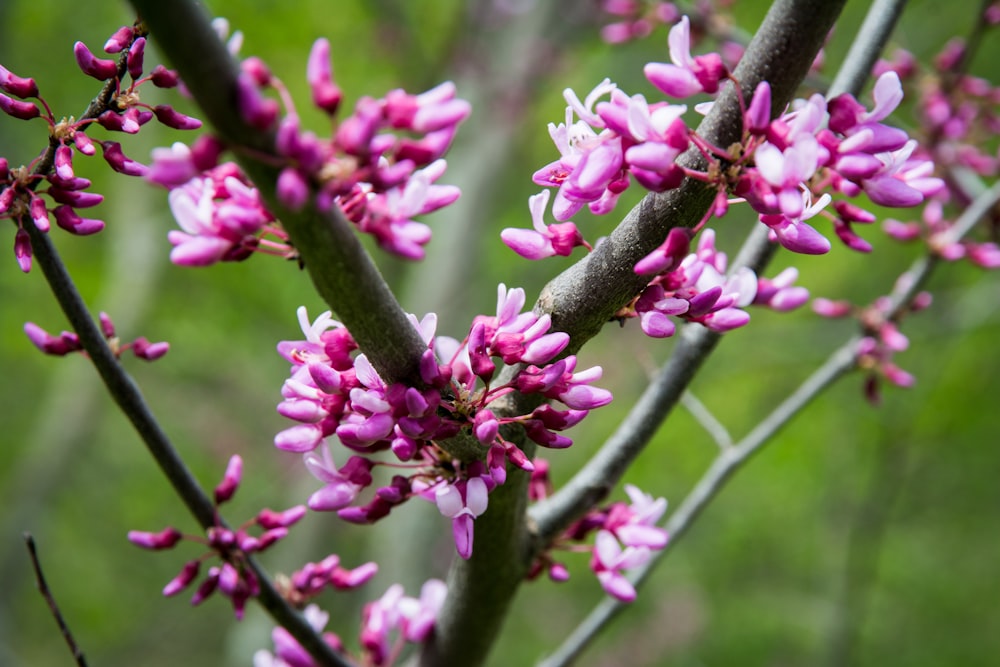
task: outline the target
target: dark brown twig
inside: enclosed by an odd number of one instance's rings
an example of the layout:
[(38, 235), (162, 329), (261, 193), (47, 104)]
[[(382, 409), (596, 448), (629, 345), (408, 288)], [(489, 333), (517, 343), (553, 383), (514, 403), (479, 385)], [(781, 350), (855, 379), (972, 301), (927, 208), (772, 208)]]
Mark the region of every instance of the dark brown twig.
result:
[(68, 645), (76, 663), (80, 667), (86, 667), (87, 663), (82, 650), (76, 642), (58, 607), (45, 579), (38, 556), (36, 547), (32, 534), (25, 532), (24, 537), (32, 563), (38, 588), (45, 600), (53, 617), (56, 621), (62, 635)]

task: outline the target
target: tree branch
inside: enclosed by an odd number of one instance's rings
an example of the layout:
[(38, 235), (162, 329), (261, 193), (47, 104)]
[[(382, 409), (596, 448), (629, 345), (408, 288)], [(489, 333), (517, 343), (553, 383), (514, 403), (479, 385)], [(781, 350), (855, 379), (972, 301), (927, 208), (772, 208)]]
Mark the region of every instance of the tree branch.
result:
[[(694, 226), (708, 209), (714, 194), (701, 184), (688, 180), (676, 191), (646, 197), (595, 251), (548, 284), (534, 309), (552, 314), (554, 328), (571, 334), (569, 353), (575, 352), (607, 322), (615, 312), (640, 292), (647, 282), (632, 271), (635, 263), (661, 243), (672, 226)], [(477, 521), (477, 546), (470, 561), (457, 563), (451, 577), (449, 592), (435, 635), (419, 659), (421, 667), (482, 664), (525, 569), (546, 544), (537, 538), (523, 548), (523, 527), (506, 522), (488, 527), (483, 521), (494, 511), (491, 497), (491, 510)], [(840, 1), (780, 0), (772, 8), (735, 72), (748, 96), (763, 78), (772, 82), (772, 113), (782, 110), (805, 75), (844, 2)], [(725, 146), (739, 140), (743, 120), (735, 91), (729, 86), (697, 131), (710, 142)], [(492, 544), (506, 544), (502, 554), (521, 553), (522, 565), (491, 571), (481, 568), (479, 577), (472, 577), (483, 549), (478, 546), (483, 536)], [(715, 334), (692, 332), (691, 357), (677, 360), (679, 374), (693, 373), (715, 342)], [(705, 166), (693, 150), (681, 160), (689, 167)], [(586, 492), (598, 497), (604, 490), (598, 480)], [(494, 535), (494, 529), (512, 530), (505, 535)], [(490, 598), (483, 598), (483, 585), (489, 588)]]
[[(532, 508), (531, 515), (537, 522), (539, 539), (545, 544), (613, 489), (627, 468), (644, 447), (681, 396), (697, 369), (714, 347), (718, 336), (700, 328), (685, 327), (684, 335), (670, 359), (627, 417), (601, 450), (555, 495)], [(865, 20), (864, 37), (874, 42), (875, 46), (854, 42), (852, 55), (838, 73), (830, 93), (849, 92), (856, 95), (867, 79), (874, 63), (889, 37), (901, 10), (902, 0), (877, 0)], [(770, 246), (765, 229), (758, 225), (734, 262), (733, 267), (747, 266), (760, 273), (770, 257)], [(772, 114), (783, 107), (784, 103), (779, 106), (772, 105)], [(737, 75), (745, 90), (750, 87)], [(716, 145), (728, 145), (723, 140)]]
[[(536, 305), (536, 311), (551, 313), (554, 327), (573, 336), (567, 353), (573, 353), (598, 332), (617, 310), (626, 304), (645, 287), (648, 279), (633, 272), (635, 264), (659, 245), (672, 227), (691, 227), (698, 223), (710, 206), (714, 193), (702, 183), (687, 179), (680, 188), (660, 194), (649, 194), (628, 214), (622, 222), (594, 251), (558, 276), (545, 287)], [(759, 82), (767, 80), (772, 88), (772, 117), (781, 112), (806, 74), (846, 0), (778, 0), (771, 8), (734, 72), (745, 99), (749, 99)], [(713, 145), (728, 146), (740, 140), (742, 121), (738, 97), (732, 84), (728, 84), (696, 131)], [(699, 151), (691, 149), (677, 161), (687, 168), (703, 170), (706, 165)]]
[(78, 667), (86, 667), (87, 663), (84, 653), (75, 640), (48, 586), (43, 573), (33, 536), (29, 533), (25, 533), (24, 537), (35, 575), (37, 587), (45, 600), (59, 628), (61, 633), (69, 648)]

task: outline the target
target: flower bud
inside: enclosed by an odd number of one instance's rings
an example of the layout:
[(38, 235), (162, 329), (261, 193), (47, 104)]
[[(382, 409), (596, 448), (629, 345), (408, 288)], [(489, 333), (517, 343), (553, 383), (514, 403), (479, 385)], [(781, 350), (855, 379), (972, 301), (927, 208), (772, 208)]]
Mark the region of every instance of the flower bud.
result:
[(117, 74), (117, 64), (112, 60), (100, 59), (95, 57), (89, 50), (83, 42), (78, 41), (74, 46), (74, 53), (78, 65), (83, 72), (89, 76), (102, 81), (114, 78)]

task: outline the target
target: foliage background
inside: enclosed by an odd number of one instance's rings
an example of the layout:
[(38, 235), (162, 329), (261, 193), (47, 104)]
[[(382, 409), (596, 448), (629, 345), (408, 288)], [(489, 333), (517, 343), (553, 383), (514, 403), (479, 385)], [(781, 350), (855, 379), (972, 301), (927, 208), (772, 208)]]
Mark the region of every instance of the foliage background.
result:
[[(961, 263), (942, 267), (933, 279), (934, 307), (903, 326), (913, 345), (898, 361), (919, 379), (913, 390), (886, 390), (884, 406), (874, 410), (861, 399), (861, 375), (849, 376), (793, 422), (723, 493), (651, 580), (636, 603), (582, 661), (589, 665), (989, 665), (1000, 652), (999, 488), (1000, 278)], [(128, 529), (195, 528), (83, 358), (50, 359), (35, 352), (20, 329), (26, 319), (54, 331), (66, 326), (38, 270), (25, 277), (8, 255), (0, 265), (0, 594), (0, 665), (56, 665), (71, 661), (32, 579), (21, 532), (33, 532), (52, 588), (91, 665), (246, 665), (255, 649), (269, 645), (269, 621), (254, 608), (238, 626), (221, 599), (190, 610), (184, 598), (163, 599), (158, 591), (197, 550), (192, 544), (167, 553), (142, 553), (123, 539)], [(465, 186), (463, 209), (427, 220), (437, 231), (428, 263), (410, 266), (376, 252), (376, 259), (409, 311), (441, 310), (441, 330), (460, 337), (472, 315), (493, 310), (496, 282), (524, 286), (530, 300), (561, 267), (559, 259), (533, 264), (516, 258), (497, 238), (503, 226), (528, 226), (526, 199), (537, 190), (528, 176), (555, 156), (544, 123), (562, 120), (566, 85), (583, 94), (606, 75), (630, 92), (655, 93), (640, 75), (643, 62), (666, 59), (666, 30), (623, 48), (599, 43), (593, 11), (567, 10), (548, 23), (500, 11), (532, 2), (299, 2), (227, 2), (209, 3), (247, 35), (243, 53), (261, 55), (297, 94), (304, 118), (321, 132), (323, 120), (305, 109), (304, 61), (316, 36), (331, 38), (336, 76), (349, 99), (398, 87), (417, 92), (451, 77), (474, 102), (474, 116), (460, 132), (445, 180)], [(126, 178), (110, 178), (97, 160), (77, 159), (77, 167), (107, 198), (95, 214), (109, 221), (106, 232), (88, 239), (52, 232), (91, 309), (111, 312), (123, 337), (171, 341), (171, 353), (158, 363), (126, 362), (203, 485), (214, 485), (233, 452), (245, 457), (245, 483), (225, 513), (231, 521), (301, 502), (315, 486), (295, 456), (277, 453), (270, 440), (286, 424), (273, 410), (287, 365), (273, 350), (277, 341), (298, 336), (293, 310), (303, 302), (314, 314), (324, 309), (297, 267), (264, 258), (199, 271), (170, 266), (165, 235), (173, 226), (163, 192)], [(850, 323), (823, 321), (807, 312), (779, 315), (754, 310), (752, 326), (728, 335), (692, 389), (739, 438), (854, 331)], [(401, 580), (412, 593), (426, 576), (443, 576), (453, 554), (446, 525), (432, 506), (413, 502), (373, 530), (342, 525), (333, 517), (314, 515), (263, 560), (273, 573), (337, 551), (349, 567), (374, 557), (384, 570), (361, 594), (327, 596), (332, 630), (355, 642), (359, 606)], [(35, 77), (57, 114), (79, 113), (97, 89), (72, 63), (72, 40), (81, 39), (96, 50), (117, 26), (132, 20), (125, 5), (96, 2), (80, 13), (63, 0), (0, 3), (0, 62), (18, 74)], [(631, 326), (610, 328), (584, 349), (581, 364), (601, 363), (616, 400), (574, 434), (575, 448), (549, 456), (557, 485), (611, 432), (673, 343), (646, 340)], [(530, 664), (554, 646), (603, 595), (581, 557), (569, 557), (572, 582), (525, 584), (491, 664)], [(887, 243), (875, 227), (862, 232), (877, 244), (875, 256), (862, 258), (840, 247), (819, 260), (781, 254), (770, 274), (793, 262), (813, 294), (866, 303), (885, 291), (918, 250)], [(679, 409), (627, 479), (677, 504), (714, 455), (715, 446), (690, 415)], [(953, 35), (969, 30), (978, 1), (911, 3), (893, 42), (927, 60)], [(43, 126), (0, 121), (0, 152), (15, 164), (29, 161), (46, 141)], [(847, 49), (868, 3), (851, 2), (826, 51), (831, 70)], [(151, 147), (186, 138), (150, 127), (125, 152), (144, 162)], [(973, 63), (973, 72), (997, 82), (1000, 42), (993, 35)], [(714, 225), (732, 253), (752, 222), (734, 213)], [(739, 24), (753, 31), (769, 3), (746, 1), (735, 7)], [(591, 239), (615, 222), (575, 217)], [(503, 73), (521, 66), (532, 77), (528, 85), (508, 84)], [(528, 49), (540, 59), (524, 63), (526, 25), (543, 33)]]

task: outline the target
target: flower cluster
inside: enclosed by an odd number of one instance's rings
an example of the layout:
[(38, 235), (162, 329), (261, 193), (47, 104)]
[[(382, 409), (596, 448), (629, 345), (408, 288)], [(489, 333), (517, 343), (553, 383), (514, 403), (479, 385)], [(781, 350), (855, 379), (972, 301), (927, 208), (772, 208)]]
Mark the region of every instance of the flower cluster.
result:
[[(395, 663), (406, 642), (420, 643), (426, 641), (433, 631), (435, 622), (447, 592), (446, 586), (441, 580), (431, 579), (422, 586), (420, 598), (405, 596), (402, 586), (397, 584), (390, 587), (382, 597), (366, 605), (363, 611), (363, 621), (360, 634), (361, 664), (382, 667)], [(274, 653), (262, 649), (254, 654), (254, 667), (318, 667), (311, 655), (282, 627), (278, 626), (272, 632)], [(343, 642), (335, 633), (323, 631), (330, 616), (315, 605), (308, 605), (304, 611), (306, 620), (331, 648), (340, 653), (345, 653)]]
[(618, 44), (648, 36), (659, 25), (673, 25), (681, 15), (674, 3), (656, 0), (648, 3), (637, 0), (604, 0), (601, 4), (601, 9), (615, 19), (612, 23), (606, 25), (599, 31), (603, 41), (610, 44)]
[(120, 54), (118, 60), (97, 58), (82, 42), (75, 43), (74, 54), (78, 65), (85, 74), (106, 83), (104, 91), (81, 119), (58, 119), (42, 96), (34, 79), (19, 77), (0, 65), (0, 109), (10, 116), (24, 120), (43, 117), (49, 128), (49, 147), (28, 165), (12, 167), (6, 158), (0, 157), (0, 218), (10, 218), (18, 228), (15, 237), (15, 255), (22, 271), (28, 272), (31, 267), (32, 252), (28, 234), (24, 227), (29, 219), (42, 232), (49, 231), (51, 218), (59, 227), (76, 235), (89, 235), (100, 231), (105, 226), (101, 219), (81, 217), (79, 210), (95, 206), (103, 201), (103, 196), (89, 191), (92, 182), (75, 174), (73, 163), (76, 154), (95, 155), (99, 146), (105, 160), (114, 171), (137, 177), (146, 173), (146, 167), (128, 158), (117, 141), (91, 139), (85, 132), (94, 122), (111, 131), (133, 134), (154, 117), (162, 124), (178, 129), (200, 128), (201, 122), (180, 113), (168, 105), (152, 106), (141, 101), (139, 88), (148, 82), (157, 87), (168, 88), (178, 85), (178, 75), (160, 65), (144, 76), (145, 30), (141, 24), (119, 28), (103, 46), (107, 54)]
[[(570, 254), (577, 245), (593, 250), (570, 218), (586, 204), (594, 214), (608, 213), (633, 180), (654, 193), (676, 188), (685, 177), (698, 179), (717, 192), (715, 202), (694, 229), (673, 229), (660, 246), (635, 265), (636, 274), (652, 276), (648, 285), (636, 299), (617, 314), (618, 318), (639, 317), (643, 331), (653, 337), (671, 336), (675, 329), (671, 316), (698, 322), (718, 332), (743, 326), (750, 319), (742, 307), (754, 303), (785, 311), (802, 305), (809, 297), (804, 288), (793, 286), (797, 272), (788, 270), (772, 282), (744, 269), (725, 277), (725, 256), (714, 249), (714, 235), (703, 229), (710, 216), (723, 217), (731, 203), (746, 202), (754, 209), (774, 241), (797, 253), (822, 254), (830, 249), (830, 241), (806, 221), (819, 215), (831, 220), (838, 239), (854, 250), (868, 252), (871, 246), (854, 232), (852, 224), (873, 222), (876, 215), (848, 201), (838, 199), (827, 213), (833, 192), (852, 199), (863, 192), (878, 206), (913, 207), (943, 189), (944, 182), (932, 174), (934, 164), (917, 153), (917, 144), (905, 132), (882, 123), (903, 98), (900, 78), (888, 70), (874, 84), (874, 107), (869, 111), (847, 93), (828, 101), (819, 95), (794, 103), (789, 111), (771, 121), (771, 87), (763, 81), (744, 108), (742, 142), (725, 149), (713, 146), (684, 124), (685, 107), (664, 101), (650, 103), (641, 95), (628, 96), (606, 79), (581, 102), (572, 90), (563, 92), (568, 104), (565, 124), (548, 126), (561, 157), (534, 174), (536, 184), (558, 188), (551, 210), (557, 224), (546, 225), (543, 214), (550, 198), (546, 190), (528, 200), (534, 229), (505, 229), (501, 239), (520, 255), (531, 259)], [(681, 98), (700, 93), (715, 94), (724, 80), (731, 77), (719, 54), (690, 55), (690, 23), (685, 16), (669, 32), (671, 63), (650, 63), (644, 68), (647, 79), (667, 96)], [(680, 166), (676, 159), (692, 145), (709, 163), (705, 172)], [(697, 252), (689, 253), (690, 242), (701, 231)], [(986, 263), (994, 256), (987, 247), (979, 254)]]
[[(896, 386), (907, 388), (914, 384), (915, 378), (909, 373), (895, 365), (893, 358), (895, 353), (907, 350), (910, 341), (899, 330), (900, 321), (907, 315), (923, 310), (931, 305), (932, 298), (929, 292), (919, 292), (905, 308), (893, 316), (893, 301), (887, 296), (880, 297), (867, 307), (861, 308), (853, 306), (848, 302), (817, 298), (812, 305), (814, 312), (826, 318), (854, 317), (859, 321), (864, 335), (859, 342), (855, 354), (858, 366), (867, 372), (864, 388), (866, 397), (874, 406), (880, 403), (880, 378)], [(894, 292), (900, 293), (913, 278), (908, 274), (902, 274)]]
[[(636, 596), (636, 590), (623, 573), (646, 564), (654, 552), (664, 548), (669, 537), (666, 531), (656, 525), (666, 510), (667, 504), (664, 498), (654, 499), (633, 485), (627, 483), (624, 487), (631, 503), (615, 502), (606, 507), (593, 509), (567, 529), (551, 548), (575, 551), (581, 550), (579, 546), (594, 533), (594, 545), (584, 548), (591, 553), (590, 568), (606, 592), (622, 602), (632, 602)], [(565, 581), (569, 575), (564, 565), (553, 558), (550, 550), (540, 555), (529, 572), (529, 577), (536, 577), (545, 570), (553, 581)], [(532, 499), (539, 499), (547, 496), (547, 474), (533, 475), (533, 481), (536, 492)]]
[[(276, 187), (277, 198), (289, 211), (298, 211), (311, 201), (320, 211), (335, 207), (362, 232), (370, 234), (381, 248), (403, 258), (421, 259), (431, 234), (427, 226), (413, 219), (453, 203), (459, 196), (457, 187), (435, 184), (445, 171), (444, 156), (460, 124), (470, 113), (469, 103), (456, 97), (455, 85), (448, 81), (418, 96), (394, 89), (380, 99), (363, 97), (357, 101), (353, 114), (337, 121), (342, 95), (332, 76), (329, 41), (319, 38), (312, 47), (306, 73), (314, 105), (331, 118), (333, 135), (324, 139), (301, 127), (299, 117), (286, 87), (258, 57), (243, 58), (238, 83), (238, 103), (245, 122), (259, 129), (276, 131), (275, 160), (281, 168)], [(170, 241), (177, 246), (171, 257), (175, 263), (193, 265), (245, 259), (253, 250), (295, 256), (279, 223), (262, 205), (258, 193), (232, 163), (218, 164), (224, 145), (217, 139), (208, 136), (190, 148), (181, 144), (155, 150), (149, 180), (183, 193), (171, 197), (171, 206), (184, 233), (174, 233)], [(268, 89), (276, 91), (282, 103), (263, 95)], [(230, 183), (241, 185), (235, 196), (228, 193)], [(275, 235), (277, 242), (260, 241), (262, 235)]]
[[(936, 59), (932, 71), (919, 70), (915, 57), (903, 50), (898, 50), (890, 61), (882, 60), (876, 66), (876, 73), (894, 72), (905, 83), (917, 90), (917, 120), (920, 126), (921, 144), (941, 168), (971, 172), (983, 178), (996, 178), (1000, 173), (1000, 146), (996, 139), (1000, 129), (1000, 89), (986, 80), (965, 73), (961, 65), (966, 58), (966, 46), (960, 41), (951, 41)], [(922, 240), (935, 255), (947, 261), (966, 259), (980, 267), (990, 269), (1000, 267), (1000, 248), (995, 241), (996, 232), (994, 219), (993, 240), (958, 239), (952, 231), (953, 222), (946, 207), (961, 208), (969, 198), (956, 181), (946, 181), (947, 187), (924, 207), (920, 220), (902, 221), (890, 218), (884, 221), (883, 228), (889, 236), (902, 241)]]
[[(250, 554), (262, 552), (287, 535), (289, 528), (305, 515), (306, 508), (300, 505), (281, 512), (263, 509), (252, 519), (234, 530), (225, 526), (217, 518), (216, 525), (209, 527), (205, 537), (184, 535), (171, 526), (157, 533), (130, 531), (127, 538), (138, 546), (153, 550), (171, 549), (183, 539), (201, 544), (209, 549), (205, 554), (186, 563), (178, 575), (165, 586), (162, 593), (168, 597), (177, 594), (192, 584), (199, 574), (202, 562), (216, 556), (222, 561), (220, 565), (211, 567), (190, 601), (196, 606), (217, 590), (231, 601), (237, 618), (242, 618), (246, 601), (259, 593), (259, 581), (247, 558)], [(216, 508), (231, 499), (237, 490), (242, 478), (242, 459), (235, 454), (230, 460), (222, 479), (214, 491), (214, 501)], [(364, 565), (352, 572), (340, 569), (339, 561), (324, 570), (324, 575), (336, 588), (346, 588), (361, 585), (374, 574), (373, 564)]]
[[(312, 657), (283, 626), (276, 626), (272, 631), (273, 653), (264, 649), (257, 650), (253, 657), (253, 667), (319, 667)], [(329, 613), (322, 611), (316, 604), (310, 604), (304, 609), (303, 614), (308, 623), (330, 648), (337, 652), (343, 652), (345, 648), (342, 641), (335, 633), (323, 631), (329, 619)]]
[[(112, 319), (102, 311), (99, 315), (100, 328), (114, 356), (119, 359), (123, 353), (131, 349), (136, 357), (150, 361), (158, 359), (169, 351), (169, 343), (165, 342), (152, 343), (144, 337), (140, 337), (131, 342), (122, 344), (118, 337)], [(83, 347), (78, 335), (73, 332), (63, 331), (56, 337), (32, 322), (27, 322), (24, 326), (24, 332), (35, 346), (43, 352), (55, 356), (64, 356), (73, 352), (82, 351)]]
[[(393, 507), (416, 495), (435, 501), (441, 513), (452, 520), (458, 554), (467, 559), (472, 553), (473, 520), (486, 510), (488, 492), (506, 481), (506, 463), (530, 472), (533, 466), (522, 450), (499, 433), (503, 425), (520, 424), (529, 439), (547, 448), (567, 448), (573, 441), (559, 433), (581, 421), (590, 410), (611, 402), (611, 393), (590, 385), (602, 376), (600, 366), (577, 372), (574, 355), (552, 361), (570, 341), (565, 333), (550, 331), (550, 316), (524, 312), (525, 292), (499, 285), (496, 316), (477, 315), (464, 341), (435, 336), (436, 316), (410, 319), (427, 346), (419, 365), (424, 388), (385, 383), (364, 354), (351, 356), (357, 346), (349, 332), (327, 312), (311, 323), (302, 307), (298, 317), (306, 340), (281, 342), (277, 349), (292, 365), (291, 376), (283, 385), (279, 413), (300, 423), (277, 434), (274, 445), (285, 451), (305, 453), (306, 466), (325, 486), (308, 500), (313, 510), (334, 511), (351, 522), (369, 523), (386, 516)], [(373, 483), (371, 453), (389, 450), (412, 475), (397, 474), (363, 506), (352, 505), (360, 492)], [(515, 391), (561, 401), (568, 409), (560, 410), (545, 403), (528, 414), (509, 417), (497, 416), (489, 407), (494, 400)], [(462, 463), (437, 446), (436, 441), (454, 437), (462, 431), (471, 436), (485, 449), (485, 462)], [(324, 440), (333, 435), (354, 454), (339, 469)], [(511, 378), (502, 384), (493, 383), (497, 367), (495, 359), (518, 368)]]

